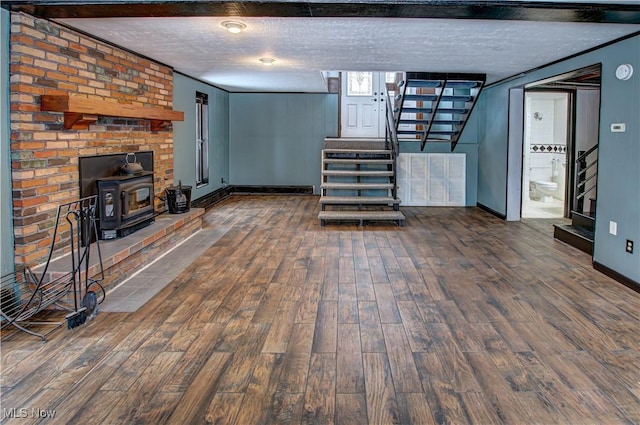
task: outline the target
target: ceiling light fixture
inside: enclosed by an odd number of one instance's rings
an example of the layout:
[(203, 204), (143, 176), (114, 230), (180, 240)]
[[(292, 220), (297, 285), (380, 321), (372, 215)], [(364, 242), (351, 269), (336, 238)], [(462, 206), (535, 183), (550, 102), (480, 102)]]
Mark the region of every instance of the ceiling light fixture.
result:
[(246, 24), (240, 22), (234, 21), (225, 21), (220, 24), (225, 28), (226, 28), (228, 32), (235, 34), (242, 32), (247, 27)]
[(260, 58), (259, 61), (265, 66), (272, 66), (275, 61), (275, 59), (266, 57), (264, 58)]

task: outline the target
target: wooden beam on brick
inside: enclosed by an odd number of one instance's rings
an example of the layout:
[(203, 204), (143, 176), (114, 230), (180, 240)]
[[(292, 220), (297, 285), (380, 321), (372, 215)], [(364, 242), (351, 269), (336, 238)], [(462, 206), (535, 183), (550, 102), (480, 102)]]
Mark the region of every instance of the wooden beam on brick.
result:
[(105, 116), (151, 120), (151, 131), (158, 131), (165, 127), (172, 121), (184, 121), (184, 112), (161, 108), (145, 107), (136, 105), (120, 103), (71, 95), (41, 95), (41, 111), (61, 112), (65, 113), (65, 129), (85, 129), (97, 120), (97, 116)]
[(159, 120), (154, 119), (150, 120), (150, 130), (154, 132), (163, 130), (165, 128), (171, 124), (171, 121), (163, 120)]
[(97, 120), (98, 116), (93, 114), (86, 114), (71, 112), (64, 112), (64, 128), (68, 130), (71, 129), (86, 129), (89, 125), (94, 124)]

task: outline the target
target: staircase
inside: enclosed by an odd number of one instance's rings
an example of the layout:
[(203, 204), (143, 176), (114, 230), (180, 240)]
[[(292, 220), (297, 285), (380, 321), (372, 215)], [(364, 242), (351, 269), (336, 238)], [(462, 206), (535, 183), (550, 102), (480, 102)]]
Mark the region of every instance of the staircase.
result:
[(420, 142), (423, 151), (427, 142), (447, 142), (451, 144), (451, 151), (453, 151), (471, 113), (486, 80), (486, 74), (466, 74), (408, 72), (399, 74), (396, 83), (388, 85), (388, 92), (393, 92), (392, 109), (398, 137), (404, 142), (410, 140)]
[[(589, 254), (593, 254), (594, 233), (595, 227), (596, 197), (597, 169), (597, 153), (598, 145), (594, 145), (590, 150), (578, 152), (578, 156), (576, 160), (577, 176), (574, 192), (573, 206), (571, 212), (572, 225), (554, 225), (554, 237)], [(584, 202), (589, 197), (589, 203)]]
[(449, 142), (453, 152), (487, 78), (485, 74), (462, 74), (407, 72), (397, 74), (395, 83), (387, 83), (386, 122), (386, 138), (382, 140), (374, 139), (351, 139), (327, 138), (322, 153), (322, 179), (320, 203), (322, 207), (319, 217), (322, 226), (328, 221), (358, 221), (361, 226), (366, 221), (394, 221), (401, 226), (405, 217), (399, 210), (400, 200), (397, 196), (396, 163), (401, 137), (403, 142), (419, 141), (423, 151), (427, 142)]
[(327, 138), (322, 153), (322, 178), (320, 203), (322, 209), (318, 217), (323, 227), (328, 221), (357, 221), (362, 226), (365, 221), (392, 221), (401, 226), (405, 217), (399, 210), (400, 201), (396, 196), (395, 173), (395, 155), (384, 140), (374, 139), (349, 139)]

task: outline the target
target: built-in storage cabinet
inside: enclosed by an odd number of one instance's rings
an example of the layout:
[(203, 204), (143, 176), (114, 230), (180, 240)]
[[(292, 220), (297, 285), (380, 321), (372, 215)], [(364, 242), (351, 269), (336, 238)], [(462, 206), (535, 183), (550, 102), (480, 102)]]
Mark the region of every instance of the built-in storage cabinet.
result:
[(400, 153), (398, 157), (398, 172), (397, 176), (398, 188), (398, 194), (403, 206), (466, 206), (466, 155), (454, 153), (449, 154), (433, 153), (422, 154), (418, 153)]
[(105, 116), (140, 119), (150, 119), (151, 131), (159, 131), (174, 121), (184, 121), (184, 112), (161, 108), (145, 107), (136, 105), (120, 103), (71, 95), (41, 95), (41, 111), (64, 112), (64, 129), (86, 129), (97, 120), (98, 116)]

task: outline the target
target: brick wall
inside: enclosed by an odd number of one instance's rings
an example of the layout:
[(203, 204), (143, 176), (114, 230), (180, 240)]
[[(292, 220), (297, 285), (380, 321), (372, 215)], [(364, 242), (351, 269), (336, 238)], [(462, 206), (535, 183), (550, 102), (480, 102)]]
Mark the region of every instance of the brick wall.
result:
[[(13, 192), (15, 251), (16, 263), (33, 265), (42, 262), (46, 257), (52, 234), (57, 205), (79, 198), (78, 156), (84, 156), (150, 150), (154, 150), (155, 191), (158, 195), (173, 183), (173, 134), (171, 126), (157, 132), (150, 132), (150, 121), (102, 117), (86, 130), (65, 130), (63, 126), (64, 118), (62, 113), (40, 111), (40, 95), (73, 94), (109, 101), (149, 107), (172, 108), (173, 78), (171, 69), (50, 22), (14, 12), (11, 16), (10, 74), (12, 182)], [(161, 205), (156, 198), (156, 209)]]

